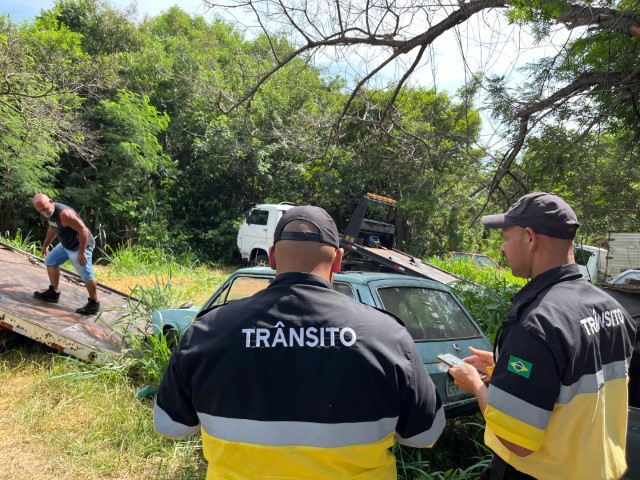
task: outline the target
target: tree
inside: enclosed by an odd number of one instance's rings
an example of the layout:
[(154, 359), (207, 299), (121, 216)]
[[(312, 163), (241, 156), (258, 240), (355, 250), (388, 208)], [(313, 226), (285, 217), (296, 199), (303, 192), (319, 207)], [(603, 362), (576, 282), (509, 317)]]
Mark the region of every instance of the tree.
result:
[(404, 71), (396, 81), (387, 105), (377, 122), (382, 123), (403, 87), (421, 63), (425, 53), (433, 41), (458, 25), (494, 9), (503, 9), (511, 21), (531, 26), (541, 41), (545, 39), (552, 25), (563, 25), (568, 29), (582, 29), (582, 38), (568, 42), (557, 57), (542, 60), (533, 66), (530, 82), (511, 93), (501, 78), (493, 78), (487, 86), (494, 105), (494, 114), (509, 126), (509, 144), (495, 161), (493, 179), (488, 186), (488, 198), (492, 195), (519, 155), (528, 134), (544, 121), (559, 121), (571, 118), (583, 125), (582, 136), (599, 124), (611, 129), (618, 128), (622, 124), (632, 130), (637, 129), (638, 108), (636, 98), (640, 83), (640, 69), (637, 39), (640, 35), (640, 7), (637, 2), (624, 1), (595, 3), (588, 1), (571, 2), (563, 0), (510, 1), (478, 0), (450, 3), (413, 0), (400, 4), (377, 1), (356, 3), (344, 0), (309, 3), (303, 1), (283, 3), (275, 0), (231, 0), (225, 3), (212, 0), (203, 0), (207, 6), (241, 10), (244, 15), (252, 15), (258, 28), (269, 39), (283, 32), (288, 34), (294, 46), (288, 53), (272, 51), (273, 65), (259, 74), (251, 86), (235, 99), (236, 107), (251, 99), (273, 74), (296, 58), (308, 59), (334, 51), (343, 59), (366, 48), (377, 53), (368, 55), (371, 66), (353, 86), (341, 112), (335, 119), (334, 127), (339, 127), (345, 116), (358, 109), (352, 107), (357, 96), (384, 68), (403, 56), (410, 59)]
[(72, 157), (66, 158), (64, 163), (65, 173), (64, 177), (65, 195), (72, 203), (92, 210), (88, 217), (115, 241), (134, 241), (154, 244), (161, 240), (166, 240), (165, 214), (171, 202), (166, 196), (176, 172), (175, 166), (158, 141), (158, 136), (168, 128), (169, 116), (159, 112), (149, 102), (149, 98), (121, 89), (114, 100), (104, 99), (84, 112), (84, 116), (88, 125), (99, 126), (100, 136), (99, 141), (100, 149), (91, 165), (75, 163)]
[(19, 214), (32, 195), (40, 191), (55, 192), (53, 179), (59, 168), (57, 161), (63, 152), (73, 152), (81, 158), (90, 159), (93, 153), (92, 135), (77, 121), (77, 113), (82, 101), (77, 92), (86, 85), (82, 74), (86, 66), (86, 58), (80, 47), (80, 36), (59, 24), (48, 14), (33, 22), (19, 27), (10, 22), (9, 17), (0, 17), (0, 63), (4, 69), (0, 84), (0, 231), (25, 226), (24, 216)]
[(578, 231), (580, 242), (603, 245), (609, 230), (626, 230), (635, 231), (640, 220), (640, 198), (638, 191), (640, 184), (640, 166), (637, 161), (639, 145), (627, 131), (614, 135), (596, 131), (583, 136), (580, 142), (576, 142), (581, 133), (575, 129), (565, 129), (557, 125), (541, 129), (539, 134), (528, 136), (523, 155), (511, 166), (511, 175), (504, 180), (499, 188), (502, 195), (500, 199), (502, 208), (506, 208), (525, 192), (537, 190), (554, 191), (561, 195), (574, 207), (582, 226)]
[(137, 50), (141, 47), (142, 40), (135, 25), (131, 20), (136, 11), (132, 5), (123, 12), (113, 8), (106, 0), (57, 0), (53, 10), (58, 21), (66, 26), (71, 30), (82, 35), (81, 40), (83, 49), (87, 54), (92, 56), (105, 55), (128, 51)]

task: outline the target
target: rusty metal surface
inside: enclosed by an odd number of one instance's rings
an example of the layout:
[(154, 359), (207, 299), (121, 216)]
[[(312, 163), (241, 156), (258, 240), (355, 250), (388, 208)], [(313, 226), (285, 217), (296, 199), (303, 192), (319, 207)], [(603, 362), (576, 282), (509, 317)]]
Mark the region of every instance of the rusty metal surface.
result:
[[(118, 326), (127, 322), (123, 308), (127, 302), (127, 296), (105, 286), (98, 284), (98, 294), (102, 312), (96, 315), (85, 316), (75, 313), (75, 309), (87, 303), (88, 292), (75, 272), (62, 271), (60, 286), (61, 296), (58, 304), (48, 303), (33, 297), (34, 291), (48, 288), (49, 282), (46, 268), (40, 259), (0, 243), (0, 326), (8, 326), (2, 323), (10, 324), (20, 333), (25, 334), (37, 341), (56, 347), (56, 338), (63, 337), (63, 344), (59, 349), (73, 355), (73, 343), (80, 349), (84, 348), (118, 354), (122, 339)], [(1, 321), (4, 314), (6, 322)]]
[(433, 279), (442, 283), (447, 284), (457, 281), (460, 278), (451, 273), (429, 264), (416, 257), (412, 257), (404, 253), (397, 250), (392, 250), (381, 248), (367, 247), (366, 250), (391, 261), (399, 265), (412, 271), (417, 272), (429, 278)]

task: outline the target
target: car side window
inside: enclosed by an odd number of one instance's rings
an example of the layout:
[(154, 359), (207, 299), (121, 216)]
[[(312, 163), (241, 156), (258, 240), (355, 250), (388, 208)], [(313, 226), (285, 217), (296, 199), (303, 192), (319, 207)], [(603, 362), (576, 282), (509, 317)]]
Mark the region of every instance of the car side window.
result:
[(226, 300), (228, 293), (229, 289), (229, 285), (222, 291), (221, 291), (219, 295), (208, 305), (204, 308), (209, 308), (215, 306), (220, 305), (226, 302)]
[(333, 285), (334, 290), (347, 296), (351, 298), (355, 298), (353, 290), (350, 284), (346, 283), (338, 282), (334, 282)]
[(244, 277), (238, 277), (233, 282), (227, 292), (226, 297), (227, 302), (248, 297), (266, 288), (272, 280), (268, 278)]
[(251, 211), (247, 220), (247, 224), (260, 225), (267, 225), (269, 215), (269, 211), (265, 210), (256, 210)]

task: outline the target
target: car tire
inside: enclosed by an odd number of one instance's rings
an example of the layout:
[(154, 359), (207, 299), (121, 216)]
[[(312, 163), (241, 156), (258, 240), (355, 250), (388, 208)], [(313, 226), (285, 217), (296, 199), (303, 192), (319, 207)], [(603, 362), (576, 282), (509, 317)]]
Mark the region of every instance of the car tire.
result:
[(163, 333), (168, 348), (172, 351), (178, 346), (180, 339), (180, 334), (177, 329), (171, 328), (166, 328)]
[(252, 263), (253, 266), (262, 267), (269, 267), (269, 260), (267, 255), (256, 255)]

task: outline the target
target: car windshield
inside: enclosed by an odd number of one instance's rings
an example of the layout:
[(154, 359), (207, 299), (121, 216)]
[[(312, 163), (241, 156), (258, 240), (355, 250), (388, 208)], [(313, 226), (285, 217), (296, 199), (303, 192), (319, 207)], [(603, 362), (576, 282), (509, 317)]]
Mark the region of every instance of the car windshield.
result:
[(475, 263), (481, 266), (495, 267), (497, 266), (495, 262), (491, 259), (488, 257), (479, 255), (474, 258)]
[(379, 288), (377, 291), (384, 308), (401, 319), (414, 340), (428, 341), (480, 337), (480, 333), (469, 317), (456, 301), (451, 293), (432, 289), (417, 287), (391, 287), (387, 288)]
[(640, 280), (640, 270), (633, 270), (620, 275), (614, 279), (612, 283), (617, 284), (633, 284), (637, 285)]
[(243, 276), (238, 276), (214, 299), (209, 306), (220, 305), (224, 303), (245, 298), (254, 294), (266, 288), (271, 282), (273, 278)]

